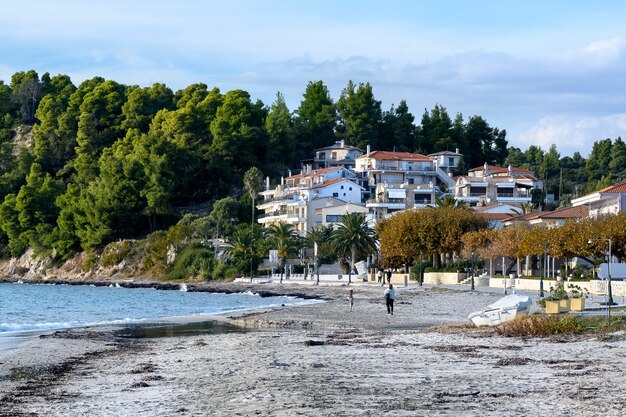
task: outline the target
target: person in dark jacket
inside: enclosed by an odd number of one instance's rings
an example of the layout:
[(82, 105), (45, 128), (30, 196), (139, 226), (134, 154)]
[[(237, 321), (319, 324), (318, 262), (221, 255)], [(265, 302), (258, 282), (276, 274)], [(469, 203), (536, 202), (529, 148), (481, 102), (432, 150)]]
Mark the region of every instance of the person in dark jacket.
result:
[(396, 296), (395, 291), (392, 284), (389, 284), (388, 288), (385, 290), (384, 295), (386, 301), (387, 313), (388, 314), (393, 315), (394, 307), (394, 301)]

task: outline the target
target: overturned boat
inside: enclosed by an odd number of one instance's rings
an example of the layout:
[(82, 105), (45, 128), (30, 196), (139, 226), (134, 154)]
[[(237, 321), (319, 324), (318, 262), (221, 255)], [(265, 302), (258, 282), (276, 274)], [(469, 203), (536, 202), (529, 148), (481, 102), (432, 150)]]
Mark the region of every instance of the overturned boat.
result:
[(482, 311), (472, 313), (467, 317), (477, 326), (495, 326), (504, 322), (511, 320), (520, 314), (527, 314), (530, 310), (532, 303), (531, 297), (514, 294), (506, 296), (494, 303), (489, 305)]

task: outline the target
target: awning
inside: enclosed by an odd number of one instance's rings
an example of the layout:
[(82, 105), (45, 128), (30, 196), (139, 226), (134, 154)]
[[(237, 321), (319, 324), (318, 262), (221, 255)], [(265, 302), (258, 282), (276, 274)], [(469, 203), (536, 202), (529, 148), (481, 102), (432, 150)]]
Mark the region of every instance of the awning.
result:
[(388, 190), (388, 198), (399, 199), (405, 199), (406, 197), (406, 190), (404, 189), (392, 189)]

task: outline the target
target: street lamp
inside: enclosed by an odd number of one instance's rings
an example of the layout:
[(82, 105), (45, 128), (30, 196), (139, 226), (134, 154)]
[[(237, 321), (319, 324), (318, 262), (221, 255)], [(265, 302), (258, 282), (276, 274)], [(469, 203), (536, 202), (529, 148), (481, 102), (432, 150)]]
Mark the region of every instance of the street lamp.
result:
[(473, 291), (475, 290), (474, 271), (474, 252), (471, 252), (471, 269), (470, 273), (471, 283), (471, 291)]
[(546, 269), (547, 249), (547, 244), (548, 243), (544, 242), (542, 243), (543, 247), (543, 261), (541, 267), (540, 280), (540, 284), (539, 297), (544, 297), (544, 277)]
[(422, 264), (423, 250), (420, 250), (420, 254), (419, 271), (418, 280), (419, 286), (422, 286), (423, 284), (422, 268)]
[(611, 260), (612, 256), (611, 249), (612, 240), (609, 238), (595, 238), (593, 239), (589, 239), (588, 242), (590, 244), (595, 240), (608, 241), (608, 265), (607, 288), (607, 320), (610, 324), (610, 307), (613, 303), (612, 293), (611, 276)]

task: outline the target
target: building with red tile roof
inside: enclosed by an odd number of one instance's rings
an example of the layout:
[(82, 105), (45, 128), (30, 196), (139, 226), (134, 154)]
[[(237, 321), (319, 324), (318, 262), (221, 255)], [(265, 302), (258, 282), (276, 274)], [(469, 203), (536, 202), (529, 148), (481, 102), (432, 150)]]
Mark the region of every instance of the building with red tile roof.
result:
[(571, 204), (574, 206), (586, 206), (588, 209), (590, 217), (595, 217), (616, 214), (622, 211), (626, 211), (626, 181), (624, 181), (586, 195), (573, 199)]

